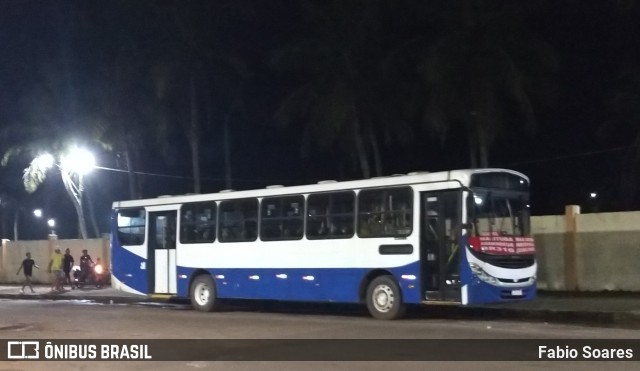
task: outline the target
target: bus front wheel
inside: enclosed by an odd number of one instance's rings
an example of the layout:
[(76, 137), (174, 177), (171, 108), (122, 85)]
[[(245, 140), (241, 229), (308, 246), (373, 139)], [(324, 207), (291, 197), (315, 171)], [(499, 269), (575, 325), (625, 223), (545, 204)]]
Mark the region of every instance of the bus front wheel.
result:
[(196, 277), (192, 283), (190, 293), (190, 297), (192, 305), (198, 311), (210, 312), (217, 309), (217, 305), (215, 283), (210, 275), (204, 274)]
[(403, 316), (406, 308), (402, 300), (401, 292), (399, 286), (392, 276), (387, 276), (376, 277), (369, 285), (367, 291), (367, 305), (369, 313), (375, 318), (379, 319), (388, 320), (398, 319)]

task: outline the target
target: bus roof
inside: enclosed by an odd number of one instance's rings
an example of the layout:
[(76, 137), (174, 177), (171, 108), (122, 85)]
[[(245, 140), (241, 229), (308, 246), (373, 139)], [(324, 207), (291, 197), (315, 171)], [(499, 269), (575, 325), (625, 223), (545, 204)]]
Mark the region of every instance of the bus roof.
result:
[(469, 186), (471, 175), (479, 173), (500, 172), (513, 174), (521, 177), (529, 181), (528, 177), (521, 173), (512, 170), (496, 168), (485, 168), (483, 169), (467, 169), (446, 171), (430, 173), (426, 172), (413, 172), (405, 175), (399, 174), (360, 180), (343, 181), (339, 182), (331, 180), (320, 181), (315, 184), (288, 186), (275, 185), (257, 189), (245, 190), (223, 190), (217, 193), (162, 196), (152, 198), (135, 200), (117, 201), (112, 204), (114, 209), (131, 207), (152, 206), (204, 201), (213, 199), (218, 200), (298, 194), (369, 188), (377, 187), (411, 185), (418, 184), (447, 182), (451, 181), (456, 182), (463, 186)]

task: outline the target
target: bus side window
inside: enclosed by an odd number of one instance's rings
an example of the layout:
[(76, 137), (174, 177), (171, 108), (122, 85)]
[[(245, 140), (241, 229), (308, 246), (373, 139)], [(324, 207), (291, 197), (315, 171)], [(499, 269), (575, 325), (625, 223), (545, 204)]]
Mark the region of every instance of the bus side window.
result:
[(262, 199), (261, 205), (260, 234), (261, 239), (267, 241), (290, 240), (299, 239), (303, 237), (304, 197), (300, 195), (297, 196), (271, 197)]
[(313, 239), (330, 238), (349, 238), (353, 236), (354, 222), (355, 194), (350, 191), (346, 192), (336, 192), (310, 195), (307, 200), (307, 238)]
[(254, 240), (257, 236), (257, 225), (256, 221), (252, 220), (244, 222), (244, 227), (242, 230), (242, 240)]
[(408, 187), (397, 187), (399, 188), (375, 189), (371, 189), (360, 191), (358, 198), (359, 211), (358, 222), (358, 234), (362, 237), (397, 237), (410, 235), (412, 231), (412, 208), (408, 205), (412, 204), (413, 190)]
[(368, 215), (366, 223), (366, 229), (368, 234), (374, 236), (384, 234), (385, 228), (383, 218), (382, 206), (378, 205), (373, 205), (371, 208), (372, 211)]

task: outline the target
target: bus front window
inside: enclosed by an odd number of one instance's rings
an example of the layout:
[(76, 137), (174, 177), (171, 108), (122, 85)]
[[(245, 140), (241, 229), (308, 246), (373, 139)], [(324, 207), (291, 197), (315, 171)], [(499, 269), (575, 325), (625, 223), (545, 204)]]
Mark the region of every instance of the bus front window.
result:
[(511, 236), (528, 236), (529, 215), (528, 206), (523, 196), (517, 196), (507, 197), (490, 192), (483, 194), (477, 193), (469, 196), (468, 209), (470, 213), (470, 219), (476, 236), (488, 235)]

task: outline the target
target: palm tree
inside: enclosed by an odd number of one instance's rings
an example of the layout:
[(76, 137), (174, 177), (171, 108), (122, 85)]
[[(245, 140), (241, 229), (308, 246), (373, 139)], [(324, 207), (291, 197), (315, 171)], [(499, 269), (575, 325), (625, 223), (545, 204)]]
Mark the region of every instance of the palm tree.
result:
[[(157, 115), (158, 131), (161, 136), (167, 137), (178, 128), (186, 137), (190, 150), (195, 193), (201, 192), (200, 158), (200, 142), (207, 129), (214, 127), (216, 121), (220, 121), (222, 128), (224, 164), (227, 188), (231, 188), (231, 153), (230, 134), (232, 118), (243, 110), (243, 87), (251, 75), (241, 54), (221, 38), (228, 17), (218, 16), (224, 13), (217, 8), (225, 8), (226, 4), (206, 2), (190, 2), (183, 6), (169, 6), (163, 9), (163, 16), (175, 32), (165, 38), (170, 42), (168, 50), (159, 55), (151, 69)], [(233, 10), (240, 12), (238, 19), (243, 19), (251, 6), (237, 6)], [(216, 120), (212, 106), (225, 107), (220, 118)], [(177, 106), (188, 107), (188, 109), (169, 109)]]
[[(62, 140), (56, 143), (54, 139), (54, 145), (46, 145), (39, 141), (30, 142), (17, 146), (12, 147), (5, 155), (3, 165), (20, 154), (28, 154), (35, 157), (24, 171), (23, 176), (23, 182), (25, 190), (29, 193), (34, 193), (45, 180), (48, 172), (57, 161), (64, 187), (72, 202), (77, 214), (78, 220), (78, 232), (80, 237), (84, 239), (88, 238), (83, 201), (84, 185), (82, 172), (78, 172), (73, 169), (66, 166), (61, 158), (62, 154), (69, 151), (54, 149), (68, 147), (69, 149), (69, 144), (64, 144)], [(56, 155), (50, 155), (47, 148), (52, 149)], [(16, 219), (14, 235), (17, 235), (17, 217)], [(53, 140), (49, 138), (50, 143)]]
[[(1, 225), (0, 232), (4, 239), (9, 235), (9, 230), (11, 229), (13, 233), (13, 240), (19, 240), (19, 229), (21, 205), (24, 205), (26, 201), (25, 192), (22, 184), (18, 184), (11, 176), (11, 170), (3, 172), (3, 189), (0, 193), (0, 221)], [(11, 223), (12, 227), (9, 227), (9, 223)]]
[[(64, 164), (64, 160), (61, 160), (62, 163), (58, 165), (63, 183), (76, 211), (78, 218), (78, 226), (79, 234), (82, 239), (88, 239), (85, 214), (83, 204), (85, 187), (83, 179), (84, 174), (73, 169)], [(47, 154), (36, 157), (24, 171), (23, 179), (25, 188), (29, 193), (35, 192), (39, 186), (46, 178), (47, 171), (54, 165), (48, 161), (55, 161), (52, 155)], [(93, 231), (97, 234), (97, 230)]]
[(372, 175), (371, 156), (374, 160), (376, 174), (381, 175), (382, 167), (377, 135), (374, 123), (376, 102), (373, 93), (379, 88), (381, 55), (384, 49), (379, 45), (383, 31), (378, 21), (381, 14), (380, 3), (365, 1), (346, 2), (342, 1), (326, 1), (322, 2), (305, 2), (301, 11), (304, 16), (302, 23), (310, 28), (305, 33), (306, 37), (300, 37), (272, 54), (271, 65), (276, 71), (296, 74), (299, 84), (288, 92), (280, 104), (275, 114), (275, 122), (284, 127), (301, 124), (303, 128), (302, 156), (315, 144), (322, 149), (337, 147), (352, 157), (358, 165), (362, 176), (368, 178)]
[(131, 55), (125, 50), (120, 50), (119, 57), (115, 55), (115, 61), (106, 62), (96, 71), (97, 83), (88, 90), (87, 99), (92, 102), (93, 109), (90, 120), (95, 129), (93, 138), (118, 156), (118, 166), (123, 168), (127, 171), (129, 191), (129, 198), (134, 199), (142, 197), (142, 181), (138, 175), (140, 154), (144, 152), (149, 138), (155, 137), (153, 124), (150, 94), (131, 94), (132, 91), (145, 92), (145, 87), (136, 83), (135, 76), (139, 77), (144, 66), (143, 62)]
[[(74, 79), (79, 76), (70, 76), (60, 72), (66, 68), (65, 63), (55, 63), (61, 60), (52, 60), (40, 70), (39, 80), (32, 83), (31, 90), (24, 93), (21, 101), (19, 118), (3, 127), (0, 137), (4, 143), (11, 143), (3, 150), (2, 165), (6, 166), (12, 159), (20, 160), (37, 158), (42, 153), (51, 153), (59, 157), (75, 144), (88, 142), (100, 145), (104, 144), (99, 141), (100, 133), (103, 128), (95, 123), (88, 114), (77, 109), (76, 102), (70, 103), (65, 93), (69, 78)], [(83, 239), (88, 237), (82, 205), (82, 182), (76, 177), (80, 176), (62, 168), (61, 174), (64, 186), (76, 210), (78, 217), (78, 232)], [(46, 167), (34, 159), (24, 173), (23, 178), (25, 189), (30, 193), (34, 192), (46, 177)]]
[(608, 118), (603, 124), (599, 131), (600, 136), (606, 139), (608, 145), (616, 144), (620, 148), (624, 148), (623, 156), (618, 166), (615, 170), (619, 175), (618, 206), (624, 210), (637, 210), (640, 205), (639, 185), (640, 181), (640, 70), (632, 46), (627, 47), (633, 38), (620, 37), (620, 35), (637, 35), (636, 19), (640, 13), (640, 5), (635, 2), (614, 2), (603, 7), (603, 11), (608, 11), (607, 16), (614, 20), (616, 24), (616, 32), (609, 36), (615, 39), (609, 40), (611, 45), (625, 46), (624, 50), (629, 53), (622, 52), (614, 58), (608, 58), (610, 63), (606, 82), (608, 86), (604, 90)]
[(640, 70), (633, 63), (621, 68), (612, 83), (614, 85), (610, 88), (607, 108), (611, 114), (609, 121), (605, 123), (603, 129), (610, 142), (613, 137), (619, 144), (628, 146), (620, 165), (620, 207), (632, 211), (640, 198), (638, 194), (638, 184), (640, 180), (640, 128)]
[[(95, 128), (93, 138), (115, 153), (118, 159), (118, 166), (127, 170), (130, 199), (142, 198), (142, 178), (136, 174), (139, 170), (141, 154), (150, 149), (146, 146), (150, 138), (159, 140), (157, 133), (157, 108), (154, 104), (152, 79), (148, 75), (152, 61), (157, 57), (155, 47), (142, 38), (146, 35), (139, 30), (156, 34), (165, 30), (160, 11), (153, 3), (116, 0), (99, 6), (80, 7), (78, 11), (84, 19), (91, 19), (91, 22), (82, 22), (79, 43), (89, 50), (102, 50), (102, 55), (84, 68), (93, 79), (93, 83), (85, 87), (84, 103), (90, 115), (91, 125)], [(109, 38), (101, 36), (106, 33), (110, 34)]]
[(527, 132), (532, 133), (535, 127), (534, 107), (535, 93), (535, 79), (549, 74), (554, 67), (553, 57), (549, 47), (528, 35), (522, 28), (524, 21), (519, 12), (508, 4), (496, 6), (492, 1), (464, 1), (442, 3), (443, 9), (433, 9), (443, 16), (436, 24), (441, 32), (430, 44), (418, 67), (428, 91), (424, 112), (424, 121), (429, 128), (444, 138), (449, 132), (458, 128), (466, 133), (471, 167), (488, 167), (490, 150), (500, 135), (516, 123), (524, 128)]

